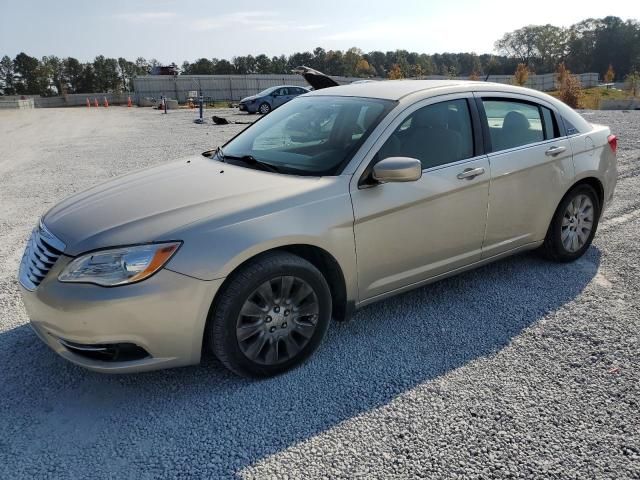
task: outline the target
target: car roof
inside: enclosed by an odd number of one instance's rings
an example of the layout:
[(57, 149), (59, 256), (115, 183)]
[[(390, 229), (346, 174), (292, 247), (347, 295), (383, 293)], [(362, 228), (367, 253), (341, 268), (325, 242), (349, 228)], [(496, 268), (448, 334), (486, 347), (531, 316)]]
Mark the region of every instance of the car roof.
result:
[(309, 90), (309, 87), (297, 85), (279, 85), (277, 86), (269, 87), (266, 89), (264, 90), (271, 90), (281, 88), (301, 88), (307, 90)]
[(446, 90), (452, 93), (459, 91), (484, 91), (488, 90), (515, 93), (524, 93), (536, 95), (540, 92), (504, 84), (489, 82), (458, 80), (454, 79), (448, 80), (388, 80), (352, 83), (351, 84), (317, 90), (308, 95), (354, 96), (392, 100), (399, 100), (406, 96), (431, 90)]
[(387, 80), (357, 83), (326, 88), (313, 91), (304, 95), (305, 97), (318, 96), (330, 96), (363, 97), (399, 101), (406, 97), (417, 94), (421, 97), (434, 96), (443, 94), (474, 91), (479, 92), (492, 92), (525, 95), (554, 105), (561, 115), (572, 123), (579, 131), (583, 132), (591, 130), (590, 124), (576, 112), (561, 101), (543, 92), (527, 88), (499, 83), (450, 79), (452, 80)]
[(382, 80), (384, 81), (363, 82), (326, 88), (312, 92), (310, 95), (354, 96), (392, 100), (398, 100), (408, 95), (425, 90), (447, 87), (457, 86), (464, 82), (449, 80)]

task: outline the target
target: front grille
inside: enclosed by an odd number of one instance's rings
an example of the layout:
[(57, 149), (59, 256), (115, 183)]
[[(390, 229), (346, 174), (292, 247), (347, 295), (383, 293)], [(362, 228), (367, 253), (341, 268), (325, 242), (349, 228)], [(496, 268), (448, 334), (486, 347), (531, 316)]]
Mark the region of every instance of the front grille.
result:
[(25, 249), (20, 266), (19, 276), (19, 280), (23, 287), (31, 291), (35, 290), (45, 277), (65, 249), (65, 244), (48, 231), (41, 221), (39, 226), (34, 229)]

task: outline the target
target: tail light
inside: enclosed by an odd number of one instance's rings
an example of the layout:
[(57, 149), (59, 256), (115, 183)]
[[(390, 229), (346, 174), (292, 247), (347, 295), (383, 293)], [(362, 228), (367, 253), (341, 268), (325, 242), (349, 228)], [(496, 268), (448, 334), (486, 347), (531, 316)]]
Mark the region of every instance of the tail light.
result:
[(615, 154), (617, 150), (617, 137), (614, 135), (609, 135), (607, 139), (608, 142), (611, 149)]

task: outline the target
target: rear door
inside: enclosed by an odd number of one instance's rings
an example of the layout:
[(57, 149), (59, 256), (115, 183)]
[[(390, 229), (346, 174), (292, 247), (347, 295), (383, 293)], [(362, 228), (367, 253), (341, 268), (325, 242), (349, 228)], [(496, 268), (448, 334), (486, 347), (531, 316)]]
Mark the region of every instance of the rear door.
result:
[(563, 127), (552, 106), (525, 95), (493, 93), (476, 94), (485, 132), (485, 145), (491, 167), (491, 181), (486, 235), (481, 256), (485, 258), (525, 245), (543, 240), (554, 212), (562, 197), (573, 181), (574, 171), (571, 146), (563, 131)]

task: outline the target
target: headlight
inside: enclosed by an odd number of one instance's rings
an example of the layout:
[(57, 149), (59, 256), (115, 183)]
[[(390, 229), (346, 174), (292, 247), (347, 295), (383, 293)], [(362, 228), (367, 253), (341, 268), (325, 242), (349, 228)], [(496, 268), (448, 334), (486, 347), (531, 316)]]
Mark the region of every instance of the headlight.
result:
[(70, 262), (59, 276), (58, 281), (65, 282), (92, 283), (103, 286), (112, 286), (128, 284), (144, 280), (162, 268), (179, 248), (182, 242), (171, 242), (167, 243), (149, 244), (98, 251), (83, 255)]

